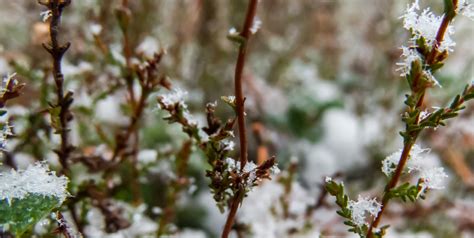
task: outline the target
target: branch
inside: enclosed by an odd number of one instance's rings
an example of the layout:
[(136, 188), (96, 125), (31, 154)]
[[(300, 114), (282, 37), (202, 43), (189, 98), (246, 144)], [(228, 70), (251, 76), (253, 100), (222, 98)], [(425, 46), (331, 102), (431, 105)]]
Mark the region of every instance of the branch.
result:
[[(367, 233), (367, 238), (371, 238), (373, 234), (372, 230), (378, 226), (389, 202), (391, 197), (390, 198), (389, 192), (396, 187), (407, 161), (408, 161), (411, 149), (415, 143), (418, 136), (421, 131), (410, 132), (407, 130), (405, 136), (404, 134), (405, 140), (404, 147), (398, 164), (394, 174), (391, 178), (384, 191), (384, 195), (382, 199), (382, 206), (374, 221), (371, 223)], [(453, 19), (455, 15), (454, 9), (456, 9), (458, 4), (458, 0), (452, 0), (452, 4), (449, 8), (445, 9), (446, 12), (440, 25), (436, 36), (436, 40), (433, 45), (431, 50), (428, 54), (426, 60), (427, 66), (432, 67), (436, 62), (436, 57), (439, 53), (438, 48), (443, 40), (449, 24)], [(421, 75), (422, 72), (418, 72), (411, 86), (412, 90), (412, 95), (417, 94), (419, 95), (418, 100), (413, 109), (409, 105), (408, 111), (414, 111), (418, 110), (423, 106), (424, 96), (428, 87), (424, 86), (418, 92)], [(418, 126), (420, 123), (420, 113), (418, 113), (415, 122)], [(408, 130), (408, 122), (407, 125)]]
[(70, 46), (69, 41), (61, 46), (58, 40), (59, 31), (61, 18), (64, 8), (71, 4), (71, 0), (51, 0), (46, 2), (39, 0), (38, 3), (47, 7), (51, 13), (51, 18), (49, 26), (50, 34), (50, 44), (42, 44), (45, 49), (51, 56), (53, 60), (53, 75), (56, 87), (57, 100), (55, 105), (51, 105), (49, 110), (51, 115), (52, 125), (58, 134), (60, 134), (61, 140), (60, 148), (55, 150), (56, 154), (58, 154), (59, 160), (62, 166), (62, 172), (63, 174), (68, 172), (68, 165), (67, 161), (70, 154), (74, 148), (73, 146), (69, 144), (69, 135), (68, 122), (73, 119), (69, 109), (73, 101), (72, 92), (68, 92), (64, 96), (64, 76), (61, 67), (61, 63), (63, 56)]
[[(245, 124), (245, 114), (244, 103), (245, 99), (243, 95), (242, 82), (242, 77), (246, 58), (248, 42), (251, 34), (251, 28), (253, 24), (256, 13), (258, 2), (258, 0), (250, 0), (247, 11), (244, 25), (240, 36), (246, 41), (240, 44), (237, 62), (235, 70), (235, 85), (236, 107), (238, 125), (240, 148), (240, 170), (242, 172), (248, 160), (247, 138)], [(238, 192), (233, 199), (223, 232), (221, 238), (227, 238), (231, 230), (241, 199)]]

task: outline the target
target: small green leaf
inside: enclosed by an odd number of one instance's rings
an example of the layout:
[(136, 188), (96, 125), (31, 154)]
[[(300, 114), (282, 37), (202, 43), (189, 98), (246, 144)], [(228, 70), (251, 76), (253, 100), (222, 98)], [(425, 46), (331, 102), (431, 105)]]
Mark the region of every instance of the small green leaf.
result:
[(5, 200), (0, 200), (0, 230), (5, 229), (19, 237), (26, 231), (40, 220), (52, 212), (52, 210), (60, 205), (59, 201), (54, 197), (31, 194), (22, 199), (14, 199), (10, 201)]

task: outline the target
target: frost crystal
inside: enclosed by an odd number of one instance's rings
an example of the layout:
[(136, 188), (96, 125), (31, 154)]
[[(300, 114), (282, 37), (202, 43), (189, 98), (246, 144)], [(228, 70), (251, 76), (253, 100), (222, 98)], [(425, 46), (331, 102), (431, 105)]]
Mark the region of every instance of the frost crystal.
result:
[(423, 71), (425, 72), (425, 74), (431, 83), (432, 83), (436, 86), (440, 87), (440, 88), (442, 87), (435, 77), (432, 75), (431, 71), (427, 70)]
[[(437, 16), (432, 13), (429, 8), (425, 9), (420, 14), (416, 11), (420, 10), (418, 0), (411, 5), (408, 5), (407, 9), (405, 14), (400, 17), (404, 19), (403, 20), (404, 28), (411, 31), (413, 35), (412, 40), (416, 41), (422, 37), (425, 38), (428, 45), (433, 45), (436, 41), (436, 37), (437, 33), (442, 21), (443, 16)], [(452, 47), (454, 47), (456, 43), (450, 38), (454, 33), (454, 29), (452, 26), (448, 26), (443, 42), (440, 43), (439, 50), (442, 51), (446, 50), (453, 51)]]
[(425, 110), (420, 112), (419, 120), (421, 121), (425, 119), (429, 116), (431, 115), (431, 113)]
[(458, 3), (458, 5), (457, 12), (469, 18), (474, 21), (474, 4), (471, 3), (467, 0), (460, 0)]
[[(233, 170), (240, 171), (240, 167), (241, 167), (240, 161), (230, 158), (227, 158), (226, 161), (227, 165), (228, 163), (228, 168), (230, 171)], [(254, 163), (250, 161), (246, 163), (244, 168), (243, 171), (245, 173), (250, 172), (256, 169), (257, 167), (258, 166)]]
[[(430, 152), (430, 149), (423, 149), (419, 146), (415, 144), (411, 150), (409, 155), (410, 157), (407, 162), (407, 167), (409, 170), (409, 172), (416, 170), (418, 171), (421, 170), (421, 161), (424, 157), (426, 154)], [(387, 157), (382, 162), (382, 171), (386, 176), (390, 176), (395, 170), (397, 166), (402, 153), (402, 149), (392, 154)]]
[(433, 168), (425, 169), (421, 171), (420, 179), (424, 180), (423, 181), (423, 186), (424, 188), (435, 189), (444, 189), (443, 183), (444, 179), (448, 177), (448, 175), (444, 172), (444, 168), (440, 167), (436, 167), (438, 168)]
[(11, 131), (12, 127), (7, 121), (0, 132), (0, 150), (4, 151), (6, 148), (8, 140), (8, 136), (9, 136), (13, 135), (12, 130)]
[(252, 25), (250, 29), (250, 32), (253, 34), (257, 33), (261, 26), (262, 22), (257, 16), (254, 20)]
[[(444, 168), (440, 167), (434, 167), (426, 166), (426, 163), (423, 162), (424, 158), (430, 151), (430, 149), (421, 149), (418, 145), (414, 145), (410, 153), (410, 157), (407, 162), (408, 173), (417, 172), (419, 173), (419, 177), (422, 181), (423, 190), (427, 188), (432, 189), (444, 189), (443, 182), (444, 178), (448, 177), (444, 171)], [(403, 151), (399, 150), (386, 158), (386, 159), (382, 161), (382, 171), (389, 177), (395, 170), (402, 152)]]
[(7, 91), (8, 89), (6, 88), (12, 85), (14, 86), (18, 84), (18, 81), (15, 79), (16, 73), (12, 73), (14, 74), (9, 74), (3, 77), (2, 80), (0, 90), (0, 96), (3, 97), (3, 96)]
[(239, 33), (235, 27), (231, 27), (233, 28), (229, 29), (228, 34), (231, 36), (237, 36)]
[(95, 24), (91, 24), (89, 27), (90, 32), (94, 35), (99, 35), (102, 31), (102, 26), (99, 24), (93, 23)]
[(366, 215), (369, 214), (374, 218), (376, 217), (378, 213), (381, 209), (381, 204), (377, 202), (375, 198), (369, 199), (370, 198), (365, 198), (359, 195), (358, 200), (356, 201), (349, 201), (348, 207), (351, 211), (353, 222), (359, 226), (363, 226), (365, 224), (369, 224), (366, 222), (367, 218)]
[(167, 106), (171, 106), (177, 103), (178, 103), (181, 105), (186, 107), (186, 105), (184, 102), (184, 98), (188, 93), (178, 88), (177, 88), (172, 91), (174, 92), (164, 95), (162, 95), (162, 103), (166, 105)]
[(61, 204), (65, 200), (68, 195), (66, 188), (67, 187), (68, 179), (64, 176), (57, 177), (54, 171), (50, 171), (46, 165), (42, 163), (37, 163), (33, 165), (29, 165), (27, 169), (25, 170), (12, 171), (8, 173), (0, 173), (0, 200), (7, 200), (10, 204), (13, 199), (23, 199), (29, 194), (34, 194), (39, 195), (56, 197)]
[(224, 146), (224, 150), (229, 151), (235, 150), (234, 149), (235, 143), (232, 141), (225, 141), (223, 142)]
[(222, 96), (221, 99), (225, 102), (232, 105), (235, 105), (236, 101), (236, 97), (234, 96)]
[(421, 61), (420, 55), (416, 52), (416, 50), (402, 45), (401, 50), (402, 48), (402, 53), (401, 58), (402, 56), (403, 61), (395, 64), (400, 67), (395, 70), (397, 71), (401, 71), (400, 77), (401, 76), (405, 76), (409, 74), (411, 70), (412, 64), (413, 62), (418, 61), (422, 62)]
[(52, 18), (52, 14), (51, 10), (45, 10), (47, 11), (42, 11), (40, 14), (41, 17), (43, 22), (46, 22), (51, 16)]

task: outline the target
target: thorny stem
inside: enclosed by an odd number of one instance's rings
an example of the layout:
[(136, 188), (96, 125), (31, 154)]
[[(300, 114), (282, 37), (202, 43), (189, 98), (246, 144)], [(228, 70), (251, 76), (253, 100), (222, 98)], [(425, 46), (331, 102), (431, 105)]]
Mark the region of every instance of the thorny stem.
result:
[(61, 67), (61, 63), (64, 53), (68, 50), (70, 43), (68, 42), (63, 45), (60, 45), (58, 39), (61, 17), (63, 9), (71, 3), (71, 0), (53, 0), (45, 2), (38, 0), (38, 3), (47, 7), (51, 12), (51, 18), (49, 26), (51, 43), (49, 45), (43, 44), (43, 47), (51, 54), (53, 61), (53, 75), (56, 86), (57, 101), (55, 106), (60, 108), (59, 118), (60, 126), (59, 132), (61, 139), (61, 144), (59, 149), (55, 151), (58, 154), (59, 160), (62, 166), (62, 172), (63, 174), (68, 172), (68, 167), (67, 160), (73, 148), (69, 143), (69, 138), (68, 134), (69, 130), (67, 126), (70, 115), (69, 108), (72, 102), (72, 94), (68, 93), (65, 98), (63, 89), (64, 77)]
[[(247, 52), (248, 42), (251, 34), (250, 30), (253, 24), (256, 13), (258, 2), (258, 0), (250, 0), (247, 10), (245, 21), (240, 36), (246, 41), (240, 44), (237, 62), (235, 70), (235, 85), (236, 107), (240, 146), (240, 168), (241, 173), (247, 162), (248, 151), (247, 146), (247, 138), (245, 124), (245, 114), (244, 103), (245, 99), (243, 95), (242, 83), (242, 79)], [(226, 222), (224, 229), (221, 238), (227, 238), (232, 228), (240, 201), (239, 192), (233, 198), (229, 213)]]
[[(371, 238), (373, 235), (372, 230), (378, 226), (381, 220), (383, 214), (389, 202), (390, 198), (388, 194), (397, 184), (399, 180), (407, 161), (408, 161), (410, 152), (417, 139), (418, 133), (412, 136), (412, 140), (405, 142), (399, 162), (393, 176), (391, 178), (384, 191), (384, 195), (382, 199), (381, 209), (378, 213), (374, 221), (370, 225), (367, 234), (367, 238)], [(432, 47), (431, 51), (427, 58), (427, 65), (432, 65), (435, 61), (436, 57), (438, 53), (438, 49), (440, 45), (443, 40), (448, 27), (455, 15), (445, 13), (443, 19), (439, 28), (436, 36), (436, 40)], [(427, 88), (423, 88), (421, 92), (420, 91), (421, 96), (416, 104), (416, 108), (421, 108), (423, 104), (425, 93)], [(458, 4), (458, 0), (452, 0), (453, 5), (453, 9), (456, 9)], [(418, 80), (415, 80), (412, 88), (417, 88)], [(415, 76), (415, 79), (421, 78), (419, 74)], [(419, 115), (416, 122), (419, 123)]]

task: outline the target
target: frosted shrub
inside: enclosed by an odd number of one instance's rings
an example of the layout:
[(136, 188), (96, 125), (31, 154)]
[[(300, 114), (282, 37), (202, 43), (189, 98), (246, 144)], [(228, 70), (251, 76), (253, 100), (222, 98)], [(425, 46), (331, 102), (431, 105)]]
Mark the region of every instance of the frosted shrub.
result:
[[(419, 0), (407, 6), (406, 13), (402, 16), (404, 28), (409, 30), (412, 36), (409, 41), (409, 46), (402, 46), (402, 62), (397, 64), (402, 75), (406, 79), (412, 93), (406, 95), (405, 103), (407, 107), (402, 116), (402, 120), (405, 124), (405, 130), (400, 132), (404, 143), (403, 149), (387, 157), (382, 163), (382, 172), (389, 177), (389, 181), (386, 185), (380, 204), (374, 199), (369, 200), (360, 198), (357, 202), (350, 201), (344, 190), (344, 185), (331, 180), (326, 181), (326, 187), (329, 193), (336, 197), (336, 203), (341, 209), (337, 213), (348, 220), (343, 223), (351, 227), (349, 231), (356, 233), (362, 237), (382, 237), (389, 225), (378, 227), (382, 217), (390, 201), (398, 198), (404, 201), (409, 200), (413, 202), (420, 198), (424, 199), (429, 190), (444, 188), (443, 179), (447, 177), (443, 167), (424, 167), (422, 155), (427, 153), (430, 149), (422, 149), (415, 144), (421, 132), (426, 129), (444, 126), (447, 119), (457, 117), (460, 111), (465, 109), (465, 103), (474, 98), (474, 82), (467, 84), (461, 94), (456, 95), (449, 106), (431, 109), (425, 109), (424, 100), (429, 89), (440, 85), (433, 74), (443, 66), (450, 52), (454, 50), (455, 43), (451, 37), (454, 33), (454, 27), (451, 25), (456, 15), (472, 7), (469, 3), (448, 0), (444, 1), (445, 5), (443, 16), (437, 16), (428, 8), (420, 11)], [(418, 172), (417, 184), (407, 182), (397, 187), (402, 174)], [(365, 212), (371, 214), (370, 222), (366, 222)]]
[[(413, 229), (444, 235), (457, 228), (453, 237), (469, 232), (471, 201), (451, 195), (459, 193), (470, 195), (469, 183), (454, 186), (446, 180), (461, 176), (463, 181), (474, 181), (470, 166), (461, 156), (471, 153), (473, 133), (472, 117), (460, 115), (474, 95), (474, 86), (471, 82), (446, 106), (438, 106), (440, 101), (461, 89), (456, 82), (439, 73), (450, 57), (464, 42), (455, 40), (463, 34), (452, 22), (459, 14), (472, 19), (474, 6), (467, 0), (445, 0), (444, 13), (438, 14), (437, 1), (403, 2), (404, 13), (391, 16), (391, 11), (401, 6), (399, 1), (294, 1), (282, 0), (208, 1), (38, 0), (36, 4), (26, 1), (4, 1), (0, 10), (0, 74), (0, 237), (106, 237), (123, 238), (146, 237), (223, 237), (303, 238), (347, 236), (346, 229), (362, 237), (381, 237), (393, 231), (410, 237)], [(412, 218), (429, 216), (435, 220), (440, 207), (452, 223), (450, 227), (418, 225)], [(405, 79), (408, 91), (401, 117), (404, 127), (400, 133), (404, 143), (394, 141), (403, 98), (393, 76)], [(450, 130), (451, 136), (467, 137), (452, 143), (444, 130), (436, 130), (455, 117), (460, 118)], [(399, 34), (395, 27), (406, 30), (410, 37), (402, 46), (394, 45)], [(405, 206), (397, 201), (414, 203), (426, 198), (423, 205)], [(450, 69), (458, 75), (460, 62)], [(462, 192), (450, 193), (459, 186)], [(383, 185), (383, 193), (376, 194)]]

